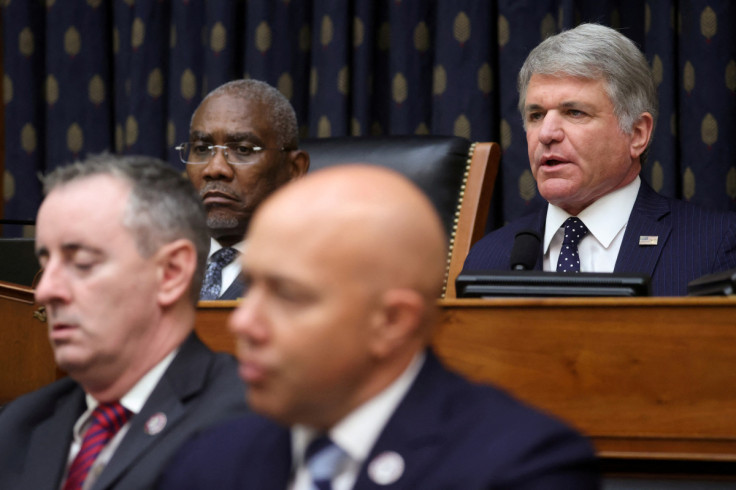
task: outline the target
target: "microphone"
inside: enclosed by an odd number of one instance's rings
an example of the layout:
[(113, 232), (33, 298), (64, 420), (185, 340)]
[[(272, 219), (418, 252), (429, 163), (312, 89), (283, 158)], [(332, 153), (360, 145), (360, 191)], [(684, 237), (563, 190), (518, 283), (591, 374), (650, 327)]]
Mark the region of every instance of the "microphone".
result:
[(516, 234), (514, 244), (511, 251), (510, 260), (511, 270), (533, 270), (538, 258), (541, 240), (536, 231), (527, 229), (521, 231)]

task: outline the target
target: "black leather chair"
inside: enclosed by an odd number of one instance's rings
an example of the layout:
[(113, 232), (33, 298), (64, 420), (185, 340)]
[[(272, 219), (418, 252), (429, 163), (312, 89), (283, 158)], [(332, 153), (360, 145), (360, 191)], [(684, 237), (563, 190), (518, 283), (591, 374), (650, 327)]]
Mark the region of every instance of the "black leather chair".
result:
[(0, 238), (0, 281), (27, 286), (33, 286), (36, 275), (40, 269), (38, 261), (35, 255), (34, 244), (34, 239), (24, 238)]
[(443, 298), (455, 298), (454, 279), (460, 271), (471, 245), (483, 236), (500, 157), (500, 149), (497, 143), (473, 143), (464, 138), (449, 136), (413, 136), (345, 137), (304, 140), (300, 146), (310, 153), (310, 171), (338, 164), (351, 163), (368, 163), (386, 166), (401, 172), (417, 184), (428, 196), (435, 206), (447, 230), (450, 250), (447, 263), (447, 271)]

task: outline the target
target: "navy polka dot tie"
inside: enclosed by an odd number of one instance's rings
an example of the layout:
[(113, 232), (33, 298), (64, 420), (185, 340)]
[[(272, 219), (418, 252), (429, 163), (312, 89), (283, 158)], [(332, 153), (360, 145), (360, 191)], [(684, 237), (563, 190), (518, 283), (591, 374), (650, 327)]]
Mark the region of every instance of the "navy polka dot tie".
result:
[(575, 217), (570, 217), (565, 222), (564, 236), (561, 250), (559, 256), (556, 271), (563, 272), (580, 273), (580, 262), (578, 252), (578, 243), (587, 235), (589, 230), (579, 218)]
[(222, 271), (225, 266), (234, 260), (238, 253), (236, 249), (228, 247), (223, 247), (212, 255), (207, 265), (202, 288), (200, 294), (200, 300), (214, 300), (218, 298), (221, 292)]

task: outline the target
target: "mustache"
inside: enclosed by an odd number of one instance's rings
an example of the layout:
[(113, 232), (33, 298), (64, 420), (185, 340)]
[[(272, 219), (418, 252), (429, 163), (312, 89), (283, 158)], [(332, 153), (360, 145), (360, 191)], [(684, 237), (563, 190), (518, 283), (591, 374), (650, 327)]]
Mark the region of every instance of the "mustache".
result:
[(52, 306), (46, 305), (45, 306), (47, 317), (47, 322), (48, 326), (59, 325), (77, 325), (80, 323), (79, 319), (76, 314), (71, 314), (66, 312), (60, 311)]
[(226, 185), (220, 182), (213, 181), (207, 183), (199, 190), (199, 194), (200, 198), (204, 198), (205, 195), (209, 192), (219, 192), (228, 195), (232, 196), (234, 195), (231, 189)]

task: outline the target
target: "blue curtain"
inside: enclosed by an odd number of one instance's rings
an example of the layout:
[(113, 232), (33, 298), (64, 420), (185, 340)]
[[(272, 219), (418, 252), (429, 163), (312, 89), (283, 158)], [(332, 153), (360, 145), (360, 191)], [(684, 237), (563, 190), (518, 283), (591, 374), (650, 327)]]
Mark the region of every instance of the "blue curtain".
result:
[[(42, 195), (38, 175), (64, 163), (98, 152), (141, 153), (160, 157), (183, 169), (171, 148), (186, 138), (191, 113), (207, 91), (228, 80), (243, 77), (260, 78), (278, 87), (296, 107), (303, 137), (382, 134), (455, 134), (479, 141), (499, 141), (503, 147), (502, 167), (495, 193), (490, 226), (498, 226), (541, 205), (528, 165), (525, 137), (517, 110), (516, 74), (527, 53), (546, 36), (589, 20), (618, 28), (637, 43), (647, 55), (659, 85), (661, 111), (644, 177), (661, 193), (719, 209), (736, 209), (736, 3), (728, 0), (615, 0), (488, 0), (169, 0), (105, 0), (39, 1), (4, 0), (2, 15), (5, 129), (4, 219), (33, 220)], [(31, 234), (33, 230), (5, 225), (3, 235)]]

